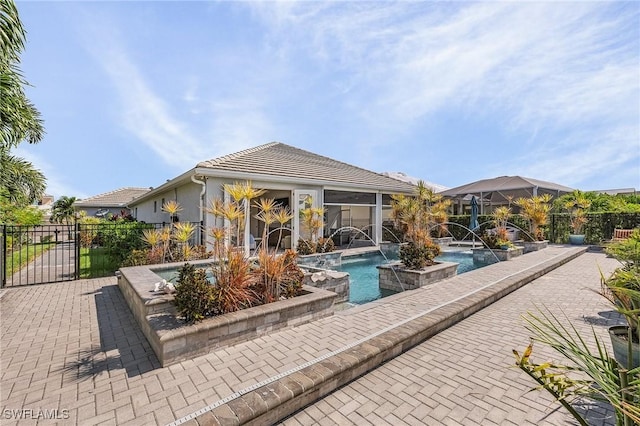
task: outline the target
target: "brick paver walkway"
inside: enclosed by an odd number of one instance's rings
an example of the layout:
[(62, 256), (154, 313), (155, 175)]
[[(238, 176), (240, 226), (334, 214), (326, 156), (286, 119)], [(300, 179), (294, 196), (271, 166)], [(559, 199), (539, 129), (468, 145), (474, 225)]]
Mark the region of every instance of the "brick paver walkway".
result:
[[(528, 392), (537, 384), (517, 368), (511, 368), (514, 362), (512, 348), (522, 352), (529, 342), (529, 334), (522, 325), (521, 315), (543, 304), (556, 313), (564, 312), (584, 337), (590, 337), (592, 324), (605, 343), (610, 343), (606, 328), (617, 318), (608, 302), (596, 292), (600, 287), (598, 265), (608, 271), (618, 263), (600, 254), (588, 253), (553, 271), (419, 345), (292, 416), (282, 423), (287, 426), (315, 424), (432, 425), (552, 425), (575, 424), (573, 418), (545, 391)], [(586, 405), (580, 408), (587, 411), (591, 425), (615, 424), (612, 411), (602, 407)], [(539, 344), (534, 347), (534, 361), (556, 360), (562, 363), (562, 356)]]
[[(28, 410), (25, 415), (43, 414), (39, 410), (58, 410), (59, 424), (166, 424), (215, 402), (230, 394), (330, 352), (434, 305), (456, 297), (484, 282), (489, 282), (555, 255), (563, 248), (551, 248), (462, 275), (452, 280), (346, 311), (309, 324), (276, 333), (162, 369), (131, 315), (113, 278), (80, 281), (5, 290), (0, 302), (0, 412), (3, 424), (14, 424), (15, 410)], [(553, 413), (557, 406), (539, 392), (520, 397), (532, 384), (524, 375), (507, 367), (511, 362), (511, 349), (526, 347), (527, 339), (517, 318), (529, 306), (533, 298), (583, 306), (585, 315), (596, 319), (599, 311), (611, 310), (596, 294), (587, 290), (598, 282), (597, 260), (605, 272), (615, 268), (615, 262), (600, 254), (588, 253), (509, 296), (510, 303), (501, 302), (462, 322), (454, 335), (442, 334), (393, 361), (354, 382), (356, 394), (349, 385), (288, 420), (294, 424), (321, 421), (332, 423), (355, 422), (423, 423), (435, 419), (472, 419), (478, 424), (512, 424), (522, 417), (538, 423), (547, 421), (544, 416)], [(538, 286), (550, 286), (550, 293), (519, 296), (522, 292)], [(20, 424), (35, 424), (36, 420), (22, 420)], [(401, 400), (397, 395), (410, 396), (414, 399)], [(484, 325), (477, 318), (492, 319)], [(502, 305), (506, 311), (493, 310)], [(510, 398), (508, 403), (503, 403), (506, 394)], [(40, 418), (40, 424), (52, 424)], [(315, 408), (323, 413), (320, 420)]]

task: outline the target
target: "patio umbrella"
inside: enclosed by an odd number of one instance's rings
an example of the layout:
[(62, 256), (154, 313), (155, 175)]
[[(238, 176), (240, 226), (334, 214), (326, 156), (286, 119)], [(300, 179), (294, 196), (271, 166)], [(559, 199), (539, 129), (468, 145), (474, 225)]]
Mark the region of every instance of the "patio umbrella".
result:
[(471, 216), (469, 228), (473, 230), (479, 227), (478, 218), (478, 205), (477, 200), (475, 196), (472, 196), (470, 204), (471, 204)]

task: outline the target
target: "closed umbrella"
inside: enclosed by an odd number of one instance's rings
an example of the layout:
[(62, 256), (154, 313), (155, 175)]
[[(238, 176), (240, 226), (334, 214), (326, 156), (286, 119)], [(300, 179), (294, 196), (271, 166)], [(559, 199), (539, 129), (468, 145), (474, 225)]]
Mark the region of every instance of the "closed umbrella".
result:
[(471, 203), (470, 201), (471, 207), (471, 218), (469, 227), (472, 231), (473, 230), (479, 227), (478, 218), (478, 205), (477, 200), (475, 196), (472, 196)]

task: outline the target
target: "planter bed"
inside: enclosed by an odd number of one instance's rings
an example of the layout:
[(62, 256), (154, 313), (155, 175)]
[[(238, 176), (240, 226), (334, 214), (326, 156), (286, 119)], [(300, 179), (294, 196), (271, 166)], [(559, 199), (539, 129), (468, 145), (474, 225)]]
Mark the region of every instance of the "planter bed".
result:
[(288, 299), (206, 319), (196, 324), (188, 324), (175, 316), (174, 296), (152, 291), (154, 286), (161, 278), (146, 266), (121, 268), (118, 274), (118, 284), (132, 313), (163, 367), (210, 352), (212, 350), (236, 344), (276, 330), (297, 325), (328, 316), (333, 315), (336, 294), (325, 290), (304, 285), (302, 295)]
[(420, 270), (401, 269), (402, 262), (396, 262), (378, 266), (379, 276), (379, 288), (396, 291), (411, 290), (448, 278), (455, 276), (457, 272), (458, 263), (450, 262), (439, 262), (433, 265)]
[(516, 246), (523, 247), (524, 254), (544, 249), (548, 247), (548, 240), (538, 241), (524, 241), (520, 240), (515, 242)]
[(496, 256), (499, 261), (506, 261), (512, 258), (517, 257), (523, 255), (524, 251), (524, 247), (512, 247), (507, 249), (499, 249), (477, 248), (472, 248), (474, 262), (480, 262), (485, 264), (496, 263)]

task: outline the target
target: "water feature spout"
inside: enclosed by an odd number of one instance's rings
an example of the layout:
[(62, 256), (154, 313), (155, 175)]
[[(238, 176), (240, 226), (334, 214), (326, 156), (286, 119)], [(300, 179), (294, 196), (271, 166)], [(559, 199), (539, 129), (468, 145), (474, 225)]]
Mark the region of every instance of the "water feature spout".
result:
[[(484, 246), (490, 250), (491, 254), (495, 257), (496, 261), (500, 262), (500, 260), (493, 250), (494, 249), (489, 248), (489, 246), (475, 231), (470, 229), (469, 227), (453, 222), (444, 222), (441, 224), (435, 224), (432, 228), (436, 226), (439, 226), (443, 224), (448, 225), (455, 225), (460, 227), (468, 231), (469, 231), (466, 235), (472, 234), (472, 235), (480, 241), (483, 245)], [(449, 234), (453, 237), (453, 235), (449, 230)], [(479, 229), (479, 227), (477, 228), (473, 228), (475, 229)], [(475, 239), (474, 241), (474, 246), (475, 244)], [(455, 241), (455, 236), (454, 239)]]
[[(346, 230), (350, 230), (355, 231), (361, 234), (372, 243), (374, 247), (377, 247), (377, 250), (381, 253), (387, 263), (389, 260), (385, 253), (384, 253), (371, 237), (361, 229), (351, 226), (345, 226), (340, 228), (339, 228), (326, 238), (331, 238), (339, 232)], [(394, 268), (391, 268), (399, 284), (403, 291), (405, 291), (404, 286), (397, 274)], [(347, 250), (355, 238), (354, 236), (347, 247)], [(373, 225), (369, 225), (365, 228), (372, 226)]]

